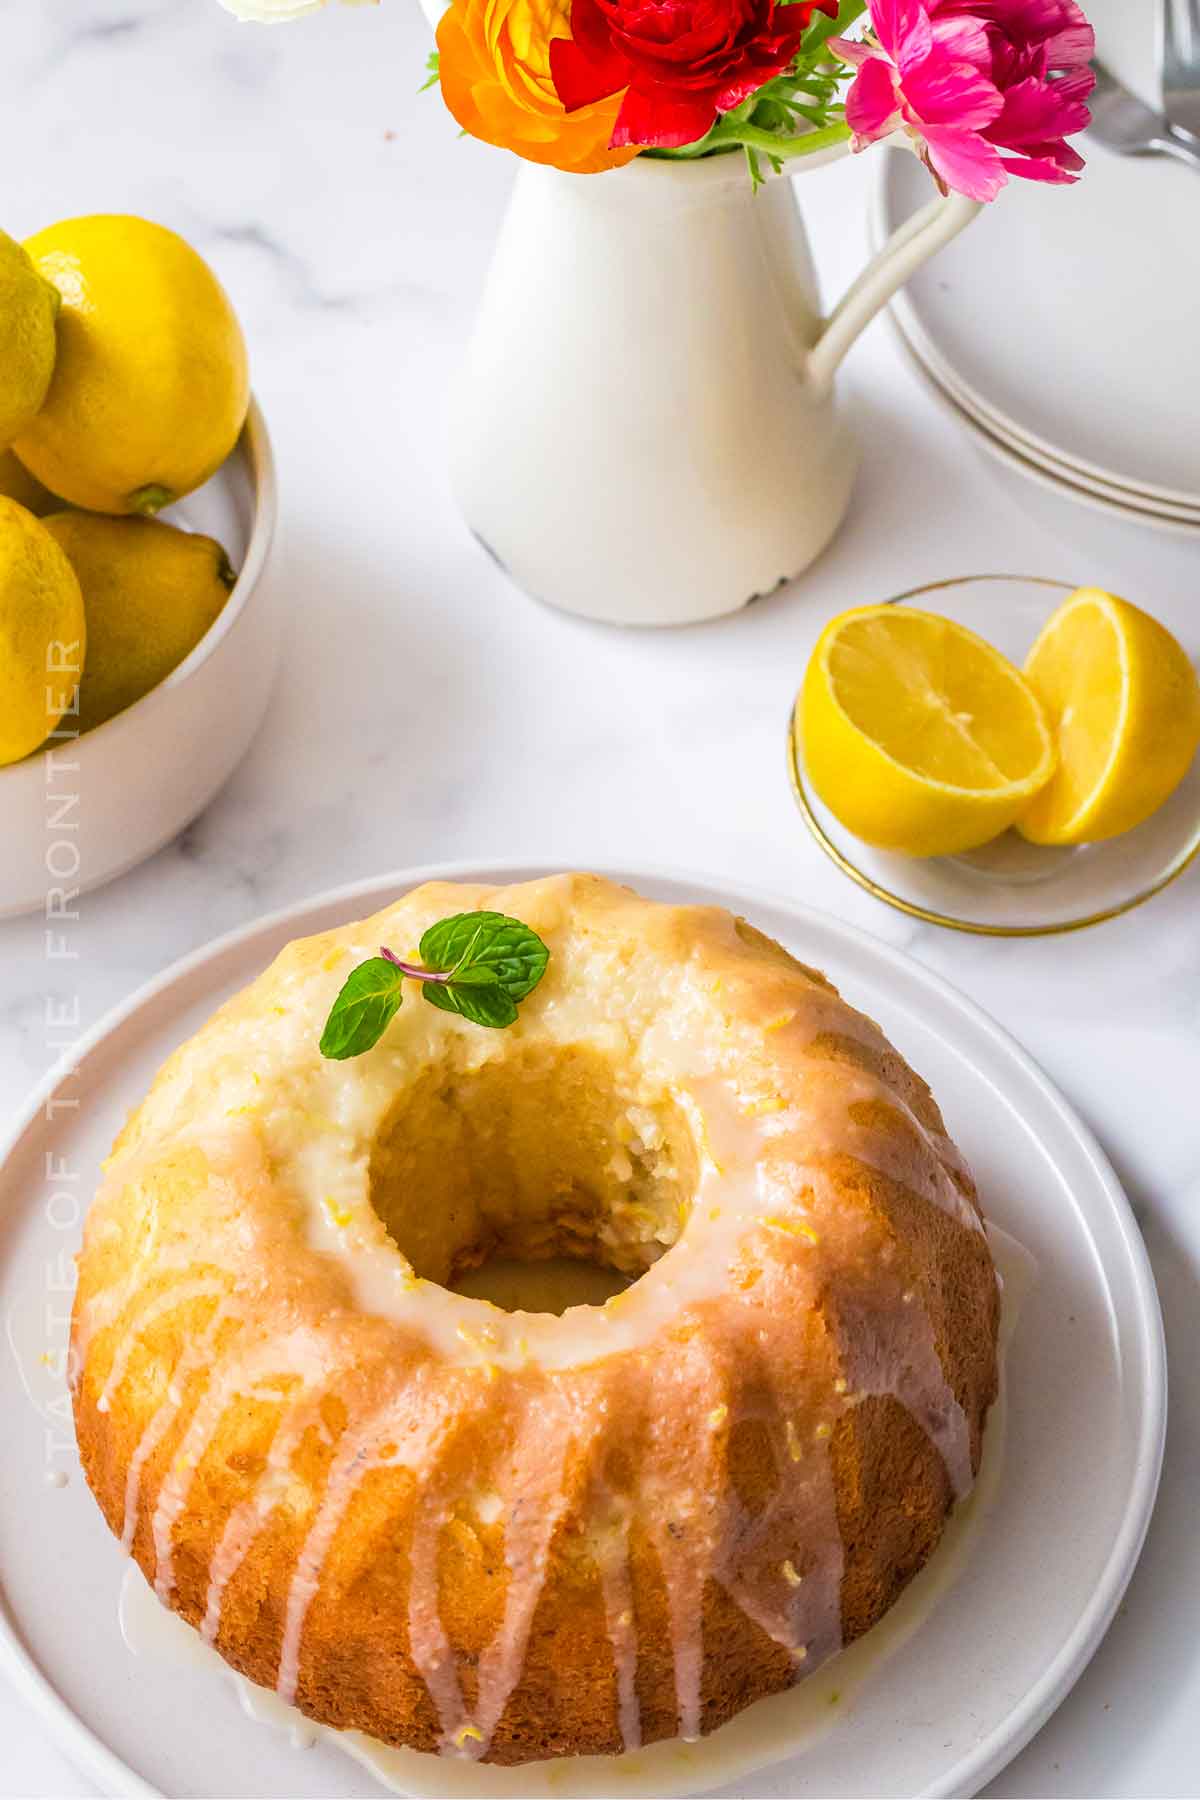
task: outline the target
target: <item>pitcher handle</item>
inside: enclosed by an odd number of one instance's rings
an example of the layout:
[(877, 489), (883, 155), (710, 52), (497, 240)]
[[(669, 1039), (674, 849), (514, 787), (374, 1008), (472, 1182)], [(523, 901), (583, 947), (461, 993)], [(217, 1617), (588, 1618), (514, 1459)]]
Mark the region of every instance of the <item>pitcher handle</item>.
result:
[(859, 334), (917, 269), (961, 232), (982, 211), (982, 204), (956, 192), (935, 198), (896, 229), (849, 288), (823, 326), (822, 332), (809, 354), (807, 367), (810, 378), (820, 386), (828, 386), (844, 357)]

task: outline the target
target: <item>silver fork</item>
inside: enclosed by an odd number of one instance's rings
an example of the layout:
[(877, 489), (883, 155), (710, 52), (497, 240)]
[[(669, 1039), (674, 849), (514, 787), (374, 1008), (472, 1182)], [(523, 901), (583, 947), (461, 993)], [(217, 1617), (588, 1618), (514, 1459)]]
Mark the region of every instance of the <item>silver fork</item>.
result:
[(1128, 89), (1099, 62), (1092, 63), (1097, 84), (1088, 102), (1092, 113), (1091, 134), (1110, 149), (1125, 155), (1168, 154), (1200, 170), (1200, 141), (1173, 126), (1163, 114), (1156, 112)]
[(1200, 146), (1200, 0), (1160, 0), (1160, 54), (1165, 115), (1172, 126), (1187, 133)]

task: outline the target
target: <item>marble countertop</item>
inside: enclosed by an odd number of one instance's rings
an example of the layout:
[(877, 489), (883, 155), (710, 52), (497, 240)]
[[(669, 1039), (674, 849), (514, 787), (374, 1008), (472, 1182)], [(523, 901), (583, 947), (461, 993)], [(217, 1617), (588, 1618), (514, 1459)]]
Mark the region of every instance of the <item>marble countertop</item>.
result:
[[(740, 879), (836, 912), (915, 954), (995, 1014), (1037, 1057), (1102, 1139), (1139, 1211), (1162, 1294), (1172, 1366), (1172, 1411), (1162, 1495), (1142, 1563), (1108, 1640), (1060, 1712), (987, 1792), (1002, 1796), (1195, 1796), (1200, 1538), (1193, 1523), (1200, 1462), (1200, 1376), (1192, 1338), (1200, 1293), (1200, 929), (1200, 870), (1134, 915), (1069, 939), (997, 944), (912, 925), (852, 888), (818, 855), (794, 811), (782, 763), (783, 723), (812, 641), (831, 613), (937, 577), (1000, 569), (1100, 582), (1195, 635), (1196, 546), (1110, 520), (1017, 484), (973, 449), (927, 397), (884, 322), (872, 326), (843, 373), (865, 454), (853, 511), (836, 545), (805, 578), (727, 622), (671, 633), (623, 633), (558, 616), (515, 593), (467, 535), (446, 492), (442, 398), (468, 327), (513, 168), (510, 158), (458, 137), (434, 95), (416, 96), (428, 38), (414, 0), (325, 13), (285, 31), (241, 27), (208, 0), (10, 0), (1, 9), (0, 160), (11, 173), (3, 225), (17, 236), (70, 213), (131, 210), (176, 226), (214, 263), (240, 307), (279, 461), (284, 527), (268, 579), (282, 585), (290, 615), (282, 674), (261, 735), (232, 783), (180, 839), (129, 876), (84, 900), (70, 977), (46, 964), (40, 920), (0, 924), (0, 1126), (49, 1064), (47, 1002), (78, 994), (83, 1028), (178, 956), (272, 908), (354, 878), (439, 859), (513, 857), (559, 865), (668, 864)], [(806, 176), (804, 192), (826, 293), (837, 293), (864, 257), (867, 164), (850, 161)], [(0, 1689), (0, 1796), (92, 1793), (13, 1695)]]

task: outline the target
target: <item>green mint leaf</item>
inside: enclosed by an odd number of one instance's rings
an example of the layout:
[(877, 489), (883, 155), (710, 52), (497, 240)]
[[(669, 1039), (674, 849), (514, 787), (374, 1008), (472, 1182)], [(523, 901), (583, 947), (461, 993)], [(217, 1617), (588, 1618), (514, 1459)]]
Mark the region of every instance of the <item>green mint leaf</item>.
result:
[(478, 1025), (499, 1029), (512, 1025), (518, 1017), (517, 1004), (498, 982), (490, 986), (427, 983), (421, 989), (426, 1001), (442, 1010), (454, 1013)]
[(496, 969), (491, 965), (483, 963), (472, 963), (455, 969), (450, 979), (439, 978), (436, 984), (431, 978), (429, 985), (441, 985), (451, 987), (499, 987), (503, 985)]
[(428, 928), (420, 942), (420, 955), (428, 969), (450, 975), (446, 986), (492, 986), (484, 971), (494, 972), (496, 983), (514, 1003), (526, 997), (544, 976), (550, 952), (538, 935), (522, 922), (495, 912), (482, 911), (455, 915)]
[(401, 1005), (404, 974), (381, 956), (363, 962), (353, 969), (336, 998), (325, 1025), (319, 1044), (320, 1054), (329, 1059), (342, 1060), (361, 1054), (375, 1045)]
[(520, 921), (494, 912), (475, 912), (452, 916), (429, 928), (420, 941), (421, 962), (406, 961), (385, 945), (378, 956), (357, 966), (345, 982), (328, 1017), (319, 1045), (322, 1056), (340, 1061), (372, 1049), (401, 1005), (405, 977), (419, 981), (428, 1003), (485, 1027), (504, 1028), (517, 1021), (517, 1002), (528, 995), (545, 974), (550, 952), (537, 934)]

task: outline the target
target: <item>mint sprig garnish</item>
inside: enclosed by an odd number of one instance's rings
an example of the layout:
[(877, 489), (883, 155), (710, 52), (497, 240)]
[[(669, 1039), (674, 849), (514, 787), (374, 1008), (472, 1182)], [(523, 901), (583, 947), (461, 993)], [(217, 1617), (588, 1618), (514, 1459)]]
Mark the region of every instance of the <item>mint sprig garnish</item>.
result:
[(445, 972), (447, 984), (492, 985), (487, 972), (494, 971), (496, 983), (516, 1002), (526, 997), (543, 977), (550, 953), (541, 939), (525, 923), (496, 912), (481, 911), (452, 916), (430, 927), (420, 939), (419, 952), (427, 971)]
[(401, 1005), (403, 977), (390, 961), (381, 956), (369, 959), (354, 968), (341, 989), (327, 1019), (319, 1044), (320, 1054), (327, 1058), (341, 1060), (360, 1054), (375, 1045)]
[(522, 922), (499, 913), (482, 911), (454, 915), (428, 928), (419, 943), (420, 962), (407, 962), (387, 947), (352, 970), (333, 1004), (319, 1043), (321, 1055), (340, 1061), (364, 1053), (376, 1044), (402, 1003), (404, 978), (419, 980), (425, 1001), (485, 1027), (501, 1029), (516, 1022), (518, 1005), (544, 976), (549, 957), (548, 948), (533, 930)]

